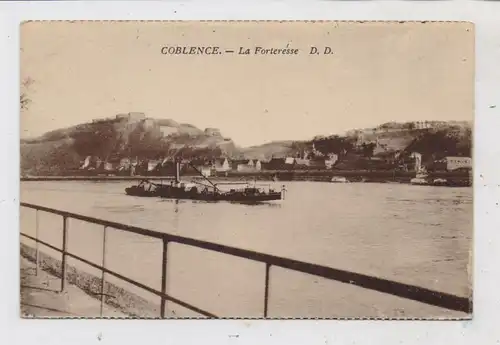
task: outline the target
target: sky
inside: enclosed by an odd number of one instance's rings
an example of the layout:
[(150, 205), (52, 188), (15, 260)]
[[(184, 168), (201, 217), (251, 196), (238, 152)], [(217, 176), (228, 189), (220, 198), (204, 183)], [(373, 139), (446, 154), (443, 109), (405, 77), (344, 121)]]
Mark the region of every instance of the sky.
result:
[[(143, 112), (151, 118), (170, 118), (181, 123), (190, 123), (200, 128), (215, 127), (240, 146), (251, 146), (277, 140), (306, 140), (318, 135), (341, 133), (349, 129), (371, 127), (391, 121), (452, 120), (473, 121), (474, 97), (474, 32), (471, 23), (399, 23), (297, 22), (293, 23), (213, 22), (78, 22), (31, 22), (21, 25), (21, 80), (30, 79), (34, 81), (26, 92), (31, 102), (28, 109), (21, 112), (21, 137), (35, 137), (52, 130), (128, 112)], [(239, 47), (296, 48), (300, 50), (299, 55), (162, 55), (161, 47), (177, 45), (217, 46), (238, 51)], [(331, 47), (333, 55), (309, 55), (310, 46)]]

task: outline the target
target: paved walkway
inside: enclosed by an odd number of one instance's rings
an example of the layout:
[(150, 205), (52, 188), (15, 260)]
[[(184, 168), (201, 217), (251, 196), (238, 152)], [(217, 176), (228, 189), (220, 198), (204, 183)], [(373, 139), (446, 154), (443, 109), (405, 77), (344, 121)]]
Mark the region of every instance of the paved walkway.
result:
[[(100, 317), (100, 300), (92, 297), (74, 285), (67, 284), (65, 292), (60, 293), (61, 280), (40, 269), (36, 276), (36, 265), (25, 258), (21, 257), (20, 271), (21, 289), (21, 317)], [(103, 306), (103, 317), (126, 317), (128, 316), (106, 305)]]

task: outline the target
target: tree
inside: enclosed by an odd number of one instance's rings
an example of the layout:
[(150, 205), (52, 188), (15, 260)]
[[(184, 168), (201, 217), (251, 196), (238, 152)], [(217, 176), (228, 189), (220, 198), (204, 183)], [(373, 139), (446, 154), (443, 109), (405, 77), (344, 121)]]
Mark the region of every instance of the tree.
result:
[(352, 150), (354, 146), (353, 142), (350, 138), (334, 135), (329, 137), (316, 140), (313, 141), (315, 148), (324, 155), (332, 153), (339, 155), (346, 153)]
[(458, 140), (457, 146), (457, 150), (458, 154), (464, 156), (469, 156), (469, 158), (472, 154), (472, 129), (470, 128), (466, 128), (464, 134)]
[(22, 110), (26, 110), (28, 109), (28, 105), (30, 102), (31, 101), (27, 98), (26, 94), (22, 93), (20, 96), (20, 106)]
[(30, 77), (26, 77), (21, 83), (20, 104), (21, 111), (22, 110), (27, 110), (30, 103), (31, 103), (31, 99), (29, 98), (28, 93), (29, 92), (31, 87), (34, 82)]
[(466, 129), (464, 133), (454, 129), (445, 129), (434, 132), (427, 132), (417, 137), (409, 144), (405, 150), (407, 153), (418, 152), (426, 157), (430, 157), (433, 159), (440, 159), (446, 156), (470, 156), (472, 148), (472, 133), (471, 129)]
[(307, 149), (307, 145), (306, 142), (293, 141), (290, 147), (292, 151), (296, 157), (303, 157)]
[(412, 130), (413, 130), (417, 127), (416, 126), (415, 122), (408, 122), (406, 125), (407, 129)]
[(370, 159), (372, 158), (374, 154), (374, 150), (376, 146), (376, 144), (374, 143), (367, 143), (369, 144), (363, 143), (362, 146), (362, 153), (365, 158), (369, 158)]
[(74, 149), (79, 155), (83, 157), (91, 155), (95, 155), (99, 157), (106, 158), (113, 152), (117, 145), (117, 133), (112, 123), (101, 123), (99, 124), (91, 125), (73, 133), (72, 136), (74, 140)]

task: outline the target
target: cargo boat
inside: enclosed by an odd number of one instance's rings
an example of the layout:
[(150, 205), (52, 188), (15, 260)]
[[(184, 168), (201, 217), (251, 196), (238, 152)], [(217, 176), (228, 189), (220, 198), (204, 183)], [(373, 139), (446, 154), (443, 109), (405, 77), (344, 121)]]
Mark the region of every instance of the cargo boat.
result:
[[(275, 190), (269, 185), (265, 185), (250, 182), (238, 183), (231, 182), (227, 183), (213, 183), (209, 178), (205, 176), (195, 167), (191, 165), (192, 168), (199, 173), (201, 177), (206, 183), (195, 181), (188, 183), (180, 181), (180, 164), (177, 160), (175, 179), (169, 183), (155, 183), (145, 179), (141, 181), (138, 185), (132, 186), (125, 189), (126, 194), (131, 196), (150, 197), (157, 197), (173, 199), (202, 200), (200, 201), (225, 201), (245, 203), (256, 203), (284, 199), (285, 189), (283, 185), (280, 191)], [(221, 190), (220, 185), (232, 185), (228, 190)]]

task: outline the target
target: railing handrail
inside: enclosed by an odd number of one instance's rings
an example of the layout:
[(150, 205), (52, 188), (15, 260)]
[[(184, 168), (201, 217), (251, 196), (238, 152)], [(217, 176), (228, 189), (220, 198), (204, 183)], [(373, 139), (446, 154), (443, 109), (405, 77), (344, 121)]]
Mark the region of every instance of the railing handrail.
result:
[(470, 313), (472, 309), (472, 302), (470, 298), (458, 296), (417, 286), (349, 271), (277, 256), (215, 243), (157, 231), (96, 218), (70, 212), (28, 203), (20, 202), (21, 206), (66, 217), (101, 225), (115, 229), (160, 239), (168, 241), (234, 256), (275, 266), (317, 276), (336, 281), (349, 284), (367, 289), (384, 293), (452, 310)]
[(163, 293), (149, 286), (143, 284), (97, 264), (88, 260), (71, 253), (65, 252), (61, 249), (54, 246), (49, 243), (35, 238), (35, 237), (22, 233), (20, 235), (29, 239), (37, 242), (49, 248), (58, 252), (63, 253), (72, 258), (80, 261), (92, 267), (102, 271), (113, 276), (147, 291), (151, 293), (164, 298), (175, 303), (200, 314), (208, 317), (217, 318), (214, 314), (194, 306), (171, 296), (169, 294)]

